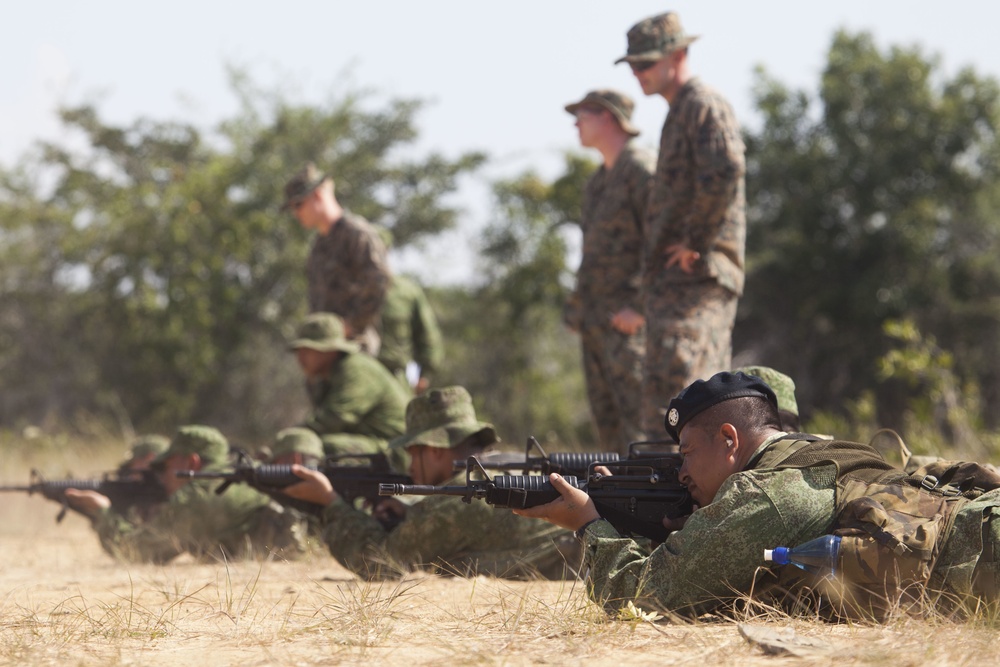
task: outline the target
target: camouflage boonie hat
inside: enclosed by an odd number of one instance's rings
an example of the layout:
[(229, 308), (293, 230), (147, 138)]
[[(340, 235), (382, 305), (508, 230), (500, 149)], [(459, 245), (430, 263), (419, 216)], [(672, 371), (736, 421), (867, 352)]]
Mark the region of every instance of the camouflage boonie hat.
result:
[(629, 63), (656, 60), (673, 51), (684, 48), (696, 40), (698, 36), (685, 34), (679, 16), (676, 12), (668, 12), (647, 18), (634, 25), (627, 33), (628, 46), (626, 55), (616, 60), (615, 64), (625, 62)]
[(155, 434), (141, 436), (135, 440), (125, 454), (125, 459), (120, 467), (128, 467), (136, 461), (154, 454), (154, 459), (164, 452), (168, 448), (170, 441), (166, 436)]
[(617, 91), (608, 89), (600, 89), (588, 92), (581, 101), (569, 104), (564, 107), (567, 113), (574, 114), (582, 107), (599, 107), (607, 110), (614, 116), (623, 130), (631, 136), (638, 136), (641, 132), (630, 123), (631, 116), (634, 108), (634, 101), (626, 95)]
[(284, 188), (285, 200), (281, 208), (283, 210), (291, 209), (300, 203), (328, 178), (326, 174), (320, 171), (313, 162), (309, 162), (288, 181)]
[(790, 377), (770, 367), (758, 366), (746, 366), (737, 369), (733, 372), (740, 372), (758, 377), (768, 384), (775, 393), (777, 400), (778, 409), (799, 416), (795, 392), (795, 383)]
[(500, 441), (492, 424), (477, 421), (471, 397), (466, 389), (460, 386), (451, 386), (446, 388), (430, 390), (410, 401), (406, 410), (406, 433), (390, 442), (390, 448), (404, 448), (414, 445), (423, 445), (439, 448), (454, 448), (474, 436), (483, 447)]
[(341, 318), (332, 313), (313, 313), (306, 317), (297, 330), (296, 337), (289, 344), (289, 349), (293, 351), (300, 348), (307, 348), (323, 352), (338, 351), (353, 353), (360, 351), (360, 346), (356, 343), (349, 341), (346, 337), (344, 326)]
[(229, 445), (224, 435), (218, 430), (212, 427), (200, 425), (188, 425), (180, 427), (170, 442), (169, 447), (154, 460), (153, 465), (161, 466), (169, 458), (175, 455), (181, 455), (198, 454), (205, 464), (216, 464), (225, 462), (229, 455)]
[(301, 427), (291, 427), (279, 432), (271, 448), (271, 458), (292, 453), (298, 453), (320, 459), (325, 458), (323, 444), (319, 436), (312, 430)]

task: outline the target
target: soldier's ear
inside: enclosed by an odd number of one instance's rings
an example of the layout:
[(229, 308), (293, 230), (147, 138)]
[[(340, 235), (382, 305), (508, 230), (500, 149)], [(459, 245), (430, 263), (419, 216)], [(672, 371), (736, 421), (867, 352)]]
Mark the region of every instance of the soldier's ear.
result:
[(201, 469), (203, 466), (203, 462), (199, 454), (195, 453), (191, 453), (188, 458), (188, 469), (196, 471)]

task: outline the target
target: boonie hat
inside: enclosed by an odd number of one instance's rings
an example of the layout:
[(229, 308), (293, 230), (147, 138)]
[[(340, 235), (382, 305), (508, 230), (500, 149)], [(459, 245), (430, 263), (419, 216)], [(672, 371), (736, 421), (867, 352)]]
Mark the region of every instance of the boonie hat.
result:
[(773, 391), (761, 378), (738, 372), (721, 372), (714, 375), (708, 380), (698, 380), (687, 387), (670, 401), (665, 418), (665, 429), (679, 443), (679, 434), (688, 421), (705, 410), (724, 401), (745, 397), (757, 397), (767, 399), (777, 410), (777, 400)]
[(160, 466), (169, 458), (176, 455), (198, 454), (205, 464), (216, 464), (225, 462), (229, 455), (229, 446), (225, 437), (217, 428), (201, 425), (187, 425), (179, 428), (170, 442), (169, 447), (154, 460), (153, 465)]
[(308, 163), (288, 181), (284, 188), (285, 200), (282, 206), (282, 210), (288, 210), (299, 204), (321, 184), (329, 177), (321, 171), (312, 162)]
[(332, 313), (321, 312), (308, 315), (297, 330), (296, 337), (289, 344), (289, 350), (295, 350), (301, 348), (308, 348), (323, 352), (333, 351), (337, 350), (348, 353), (354, 353), (360, 351), (360, 346), (356, 343), (349, 341), (346, 336), (343, 322), (340, 317)]
[(761, 366), (746, 366), (737, 369), (733, 372), (741, 372), (748, 375), (756, 376), (764, 380), (773, 391), (776, 397), (778, 409), (793, 414), (796, 418), (799, 414), (795, 394), (795, 384), (791, 377), (772, 368)]
[(169, 448), (170, 440), (165, 436), (156, 434), (142, 435), (134, 441), (129, 449), (126, 453), (126, 460), (122, 465), (127, 466), (136, 460), (144, 458), (152, 454), (158, 456)]
[(406, 410), (406, 433), (390, 442), (390, 447), (403, 448), (413, 445), (424, 445), (440, 448), (454, 448), (473, 436), (484, 447), (499, 441), (493, 425), (477, 420), (471, 397), (466, 389), (460, 386), (453, 386), (440, 389), (432, 389), (410, 401)]
[(634, 25), (627, 33), (628, 46), (626, 55), (616, 60), (615, 64), (623, 62), (638, 62), (656, 60), (671, 52), (685, 47), (697, 40), (698, 36), (685, 34), (679, 16), (676, 12), (668, 12), (647, 18)]
[(565, 110), (571, 114), (575, 114), (581, 107), (599, 107), (607, 110), (614, 116), (623, 130), (631, 136), (638, 136), (641, 132), (630, 123), (631, 116), (634, 108), (634, 103), (632, 99), (623, 93), (609, 89), (599, 89), (587, 93), (583, 99), (577, 102), (566, 105)]
[(271, 448), (271, 458), (292, 453), (298, 453), (320, 459), (324, 458), (324, 451), (321, 439), (314, 431), (303, 427), (290, 427), (279, 432)]

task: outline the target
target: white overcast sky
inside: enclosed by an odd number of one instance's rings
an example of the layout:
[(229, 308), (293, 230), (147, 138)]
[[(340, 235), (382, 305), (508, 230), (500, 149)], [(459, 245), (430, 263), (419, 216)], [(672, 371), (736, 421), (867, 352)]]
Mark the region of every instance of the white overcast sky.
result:
[(54, 111), (59, 104), (95, 100), (104, 118), (124, 124), (142, 116), (200, 123), (206, 128), (235, 111), (236, 102), (226, 83), (225, 64), (245, 66), (258, 83), (292, 85), (304, 102), (322, 102), (338, 91), (369, 87), (382, 96), (419, 97), (430, 103), (419, 118), (420, 148), (455, 155), (470, 149), (487, 151), (492, 161), (477, 182), (465, 185), (458, 199), (465, 211), (461, 232), (397, 260), (427, 280), (464, 280), (469, 274), (468, 260), (455, 261), (455, 248), (472, 244), (490, 212), (485, 181), (532, 167), (549, 176), (557, 173), (563, 151), (575, 147), (576, 133), (562, 106), (595, 87), (614, 87), (632, 95), (638, 103), (635, 121), (644, 132), (639, 139), (655, 146), (667, 105), (661, 98), (643, 98), (627, 67), (612, 62), (626, 51), (625, 31), (641, 18), (668, 10), (678, 11), (687, 30), (702, 37), (690, 50), (694, 72), (729, 97), (744, 125), (755, 126), (751, 95), (754, 67), (761, 64), (776, 78), (796, 88), (815, 90), (834, 31), (841, 28), (872, 31), (880, 47), (919, 44), (927, 53), (939, 55), (948, 75), (969, 64), (980, 73), (1000, 77), (1000, 49), (997, 45), (1000, 3), (966, 0), (944, 3), (925, 0), (846, 0), (818, 3), (793, 0), (651, 2), (647, 0), (509, 0), (493, 3), (471, 0), (351, 0), (262, 2), (258, 0), (177, 0), (167, 3), (115, 0), (36, 0), (4, 3), (0, 53), (0, 164), (9, 165), (37, 139), (62, 140)]

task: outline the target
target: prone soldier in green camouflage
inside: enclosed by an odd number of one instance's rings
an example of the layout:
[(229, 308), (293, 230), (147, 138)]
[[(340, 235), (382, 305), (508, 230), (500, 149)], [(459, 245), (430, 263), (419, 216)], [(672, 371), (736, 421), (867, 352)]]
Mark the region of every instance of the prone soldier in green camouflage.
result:
[(284, 209), (291, 210), (303, 227), (317, 231), (307, 262), (309, 312), (333, 312), (343, 319), (349, 339), (357, 341), (365, 352), (376, 354), (379, 347), (379, 338), (375, 328), (391, 279), (385, 247), (378, 234), (364, 218), (346, 211), (336, 200), (333, 179), (319, 170), (310, 162), (286, 183)]
[[(304, 319), (289, 347), (295, 354), (306, 379), (307, 389), (314, 411), (303, 425), (321, 436), (326, 455), (386, 453), (389, 440), (404, 433), (407, 392), (382, 364), (370, 356), (360, 353), (360, 345), (346, 338), (343, 324), (340, 318), (330, 313), (313, 313)], [(405, 455), (400, 451), (392, 459), (393, 465), (405, 470)]]
[(580, 225), (583, 233), (582, 256), (575, 290), (569, 302), (578, 306), (576, 320), (567, 318), (567, 324), (580, 333), (589, 404), (602, 448), (625, 450), (629, 442), (644, 440), (641, 407), (643, 366), (646, 344), (642, 297), (643, 227), (650, 182), (656, 161), (655, 154), (634, 144), (631, 140), (640, 133), (630, 122), (634, 103), (628, 96), (613, 90), (596, 90), (564, 108), (575, 116), (581, 145), (598, 150), (602, 156), (602, 164), (585, 185)]
[(170, 497), (146, 520), (141, 522), (110, 512), (106, 497), (91, 491), (75, 491), (71, 501), (91, 516), (102, 545), (111, 554), (126, 561), (166, 563), (184, 552), (203, 560), (253, 558), (295, 558), (305, 551), (307, 525), (299, 513), (285, 508), (264, 495), (245, 485), (233, 485), (223, 494), (215, 494), (216, 480), (192, 480), (176, 476), (177, 472), (196, 470), (211, 471), (224, 469), (229, 457), (229, 446), (224, 436), (217, 430), (208, 426), (190, 425), (179, 428), (168, 448), (152, 463)]
[[(1000, 475), (977, 464), (946, 462), (909, 474), (890, 465), (869, 445), (785, 433), (779, 429), (775, 393), (760, 378), (727, 371), (686, 387), (668, 406), (665, 428), (679, 443), (684, 460), (679, 474), (698, 507), (687, 519), (664, 523), (678, 529), (650, 553), (603, 521), (585, 492), (569, 487), (557, 474), (550, 477), (563, 496), (552, 503), (516, 513), (545, 519), (577, 532), (584, 544), (592, 597), (611, 611), (632, 603), (643, 609), (664, 610), (686, 616), (728, 611), (735, 600), (748, 596), (785, 607), (789, 612), (883, 620), (896, 611), (926, 611), (928, 606), (950, 613), (1000, 603)], [(764, 562), (763, 552), (779, 546), (797, 546), (830, 533), (841, 538), (835, 569), (840, 579), (829, 580), (828, 571), (810, 574), (793, 567), (780, 568)]]
[[(324, 475), (300, 468), (293, 468), (306, 482), (288, 488), (288, 494), (326, 507), (324, 538), (334, 558), (364, 578), (375, 579), (391, 578), (416, 569), (427, 569), (441, 574), (470, 576), (478, 574), (509, 578), (543, 577), (553, 579), (573, 577), (580, 555), (579, 546), (571, 534), (538, 521), (524, 521), (484, 503), (466, 503), (448, 496), (428, 496), (406, 508), (396, 507), (396, 513), (405, 512), (403, 521), (390, 532), (374, 517), (357, 510), (338, 498)], [(430, 390), (410, 401), (406, 411), (407, 433), (391, 443), (394, 448), (405, 448), (411, 456), (410, 474), (416, 484), (465, 484), (465, 473), (454, 475), (454, 460), (477, 454), (498, 441), (493, 425), (478, 421), (469, 394), (464, 388), (458, 386)]]
[(628, 31), (628, 53), (616, 62), (628, 62), (645, 95), (661, 95), (670, 107), (661, 135), (659, 157), (647, 209), (643, 290), (645, 302), (647, 347), (643, 394), (644, 427), (648, 434), (656, 432), (663, 418), (662, 402), (696, 379), (730, 367), (732, 332), (737, 306), (744, 284), (745, 208), (745, 146), (731, 105), (717, 92), (689, 74), (688, 47), (698, 37), (686, 34), (676, 13), (670, 12), (642, 20)]
[[(430, 378), (442, 361), (444, 354), (442, 335), (435, 315), (423, 290), (417, 282), (405, 276), (393, 275), (381, 313), (379, 331), (382, 338), (378, 358), (408, 391), (424, 392), (430, 385)], [(406, 373), (408, 364), (412, 361), (418, 365), (420, 373), (415, 386), (411, 388)]]

